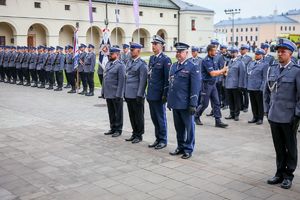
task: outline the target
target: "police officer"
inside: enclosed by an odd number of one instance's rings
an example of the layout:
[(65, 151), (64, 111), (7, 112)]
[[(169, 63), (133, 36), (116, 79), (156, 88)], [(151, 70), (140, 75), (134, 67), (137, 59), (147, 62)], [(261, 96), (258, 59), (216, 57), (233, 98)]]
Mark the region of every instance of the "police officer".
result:
[(38, 76), (38, 83), (40, 83), (41, 84), (37, 87), (40, 88), (45, 88), (45, 70), (42, 68), (44, 68), (44, 64), (46, 59), (45, 59), (47, 56), (48, 55), (44, 53), (45, 49), (45, 47), (41, 45), (38, 48), (37, 64), (36, 71), (36, 72)]
[(10, 79), (13, 81), (10, 83), (15, 84), (16, 84), (17, 77), (16, 72), (16, 65), (15, 60), (17, 56), (16, 48), (17, 47), (13, 46), (11, 48), (11, 55), (9, 61), (9, 65), (8, 70), (10, 71), (9, 75), (10, 73)]
[(103, 134), (108, 135), (112, 135), (112, 137), (117, 137), (122, 134), (123, 122), (123, 100), (125, 80), (125, 66), (123, 62), (119, 60), (120, 54), (120, 49), (113, 47), (110, 50), (109, 61), (106, 65), (101, 93), (101, 96), (106, 99), (108, 110), (110, 125), (110, 130)]
[(86, 75), (87, 81), (89, 88), (89, 92), (84, 96), (94, 96), (94, 74), (95, 68), (96, 56), (94, 52), (94, 46), (91, 44), (89, 44), (88, 47), (88, 53), (86, 54), (84, 66), (84, 71)]
[(65, 54), (65, 61), (66, 77), (68, 77), (69, 84), (71, 85), (71, 90), (67, 92), (70, 93), (76, 93), (75, 80), (75, 69), (74, 69), (73, 48), (72, 46), (68, 45), (67, 48), (67, 52)]
[(63, 83), (63, 73), (65, 60), (64, 56), (62, 52), (63, 48), (59, 46), (57, 46), (56, 49), (56, 56), (54, 62), (54, 67), (55, 79), (57, 84), (57, 88), (53, 90), (55, 91), (62, 91)]
[(126, 65), (126, 64), (130, 59), (131, 54), (130, 54), (129, 50), (129, 46), (128, 44), (124, 44), (122, 45), (123, 49), (123, 50), (121, 54), (121, 61), (123, 61), (125, 65)]
[(3, 67), (4, 52), (4, 47), (2, 46), (0, 46), (0, 82), (4, 82), (5, 78), (5, 75)]
[[(64, 75), (65, 73), (67, 83), (65, 87), (63, 88), (71, 88), (71, 85), (69, 77), (67, 74), (68, 73), (67, 70), (67, 63), (66, 59), (68, 52), (69, 54), (69, 49), (70, 45), (66, 45), (64, 49), (65, 64), (64, 67)], [(72, 92), (72, 89), (71, 90)]]
[(261, 50), (262, 48), (265, 52), (264, 58), (264, 62), (268, 63), (269, 65), (270, 66), (274, 64), (275, 63), (275, 59), (274, 56), (273, 56), (268, 53), (269, 51), (269, 47), (271, 46), (267, 43), (262, 43), (261, 46)]
[(173, 110), (174, 125), (175, 127), (177, 138), (177, 147), (174, 152), (170, 152), (170, 155), (178, 155), (182, 154), (181, 158), (186, 159), (191, 157), (194, 149), (195, 139), (195, 133), (194, 116), (198, 102), (198, 98), (201, 85), (201, 73), (199, 67), (193, 64), (188, 58), (188, 51), (189, 45), (180, 42), (175, 44), (176, 51), (176, 57), (178, 61), (171, 66), (169, 80), (170, 78), (170, 85), (168, 95), (168, 107)]
[(80, 79), (82, 83), (83, 89), (79, 94), (83, 95), (87, 94), (87, 82), (86, 77), (84, 71), (84, 65), (86, 54), (87, 54), (85, 50), (86, 49), (86, 45), (85, 44), (81, 44), (79, 48), (80, 51), (79, 58), (78, 68), (77, 68), (80, 78)]
[[(246, 73), (247, 69), (247, 68), (249, 64), (252, 60), (252, 59), (247, 53), (249, 52), (250, 48), (250, 46), (246, 44), (242, 44), (240, 48), (240, 54), (239, 59), (244, 63), (245, 67), (245, 68), (244, 72)], [(248, 111), (249, 103), (249, 95), (247, 89), (248, 88), (241, 88), (241, 110), (243, 110), (243, 112), (247, 112)], [(244, 77), (246, 77), (246, 75), (245, 73)], [(247, 86), (245, 85), (244, 85), (245, 87)]]
[(16, 66), (16, 70), (17, 76), (19, 80), (20, 81), (16, 84), (19, 85), (23, 85), (23, 77), (22, 70), (21, 66), (22, 66), (21, 60), (23, 60), (23, 54), (24, 56), (23, 52), (24, 53), (23, 47), (19, 46), (17, 46), (17, 55), (15, 60)]
[(288, 189), (292, 186), (293, 174), (297, 166), (297, 130), (299, 125), (300, 113), (300, 106), (299, 108), (300, 100), (299, 98), (300, 94), (300, 67), (294, 64), (291, 60), (292, 55), (297, 46), (294, 43), (287, 39), (279, 39), (278, 43), (275, 47), (277, 54), (279, 63), (269, 68), (267, 74), (267, 83), (265, 87), (264, 98), (265, 112), (267, 112), (272, 134), (272, 136), (276, 154), (276, 158), (277, 170), (275, 176), (267, 181), (268, 184), (279, 184), (280, 182), (282, 188)]
[(9, 64), (11, 55), (10, 47), (11, 48), (10, 46), (5, 46), (5, 49), (3, 61), (3, 66), (4, 72), (6, 76), (7, 80), (6, 78), (6, 81), (3, 81), (6, 83), (10, 83), (11, 78), (10, 80)]
[(36, 87), (38, 86), (37, 79), (36, 67), (37, 65), (37, 58), (36, 47), (32, 47), (31, 50), (31, 56), (29, 62), (29, 70), (33, 83), (34, 84), (30, 87)]
[[(199, 48), (195, 46), (192, 46), (191, 48), (191, 52), (192, 56), (189, 59), (193, 64), (197, 66), (201, 73), (201, 69), (202, 61), (203, 59), (198, 56)], [(197, 107), (198, 106), (200, 105), (201, 95), (201, 90), (199, 93), (198, 99), (198, 103)]]
[(263, 62), (263, 56), (266, 52), (262, 49), (257, 49), (255, 52), (255, 60), (250, 62), (250, 63), (247, 68), (246, 75), (246, 86), (250, 96), (251, 107), (253, 116), (252, 120), (248, 121), (248, 123), (255, 123), (260, 126), (263, 122), (264, 111), (263, 104), (263, 90), (265, 85), (266, 75), (267, 70), (269, 66), (266, 62)]
[(140, 56), (142, 45), (135, 43), (131, 43), (130, 46), (131, 58), (126, 64), (125, 92), (124, 96), (127, 103), (128, 111), (131, 124), (133, 130), (132, 134), (130, 138), (126, 139), (126, 141), (130, 141), (133, 143), (138, 143), (142, 141), (144, 132), (144, 107), (145, 91), (147, 80), (147, 64), (144, 60), (140, 58)]
[(22, 66), (22, 73), (26, 81), (26, 85), (24, 82), (24, 86), (31, 86), (30, 80), (29, 67), (30, 53), (28, 51), (28, 47), (25, 47), (24, 56), (23, 55)]
[(55, 63), (55, 59), (57, 55), (54, 51), (55, 51), (55, 48), (51, 46), (51, 47), (48, 48), (48, 53), (45, 54), (45, 63), (44, 63), (46, 75), (45, 77), (49, 84), (47, 89), (50, 90), (54, 89), (53, 88), (55, 78), (54, 71)]
[(208, 107), (209, 99), (211, 100), (213, 109), (213, 114), (215, 118), (215, 126), (217, 127), (224, 128), (228, 126), (228, 125), (222, 122), (221, 119), (220, 103), (219, 101), (218, 92), (216, 86), (217, 77), (223, 75), (224, 75), (227, 70), (227, 68), (225, 65), (220, 71), (216, 60), (213, 58), (216, 56), (217, 50), (215, 45), (208, 45), (207, 50), (208, 54), (204, 59), (202, 63), (201, 73), (202, 75), (202, 83), (203, 81), (201, 92), (201, 101), (200, 106), (198, 106), (195, 116), (195, 121), (197, 125), (203, 125), (200, 119), (200, 117), (206, 108)]
[[(222, 109), (227, 109), (228, 107), (228, 101), (225, 86), (225, 78), (227, 78), (223, 75), (221, 76), (219, 76), (218, 81), (216, 85), (218, 90), (220, 104)], [(221, 70), (224, 66), (227, 66), (230, 59), (231, 58), (230, 55), (227, 50), (228, 50), (228, 47), (226, 45), (222, 45), (221, 43), (220, 48), (220, 53), (221, 55), (218, 60), (218, 65)]]
[(97, 71), (99, 80), (101, 84), (102, 87), (103, 79), (103, 73), (105, 69), (106, 65), (109, 60), (109, 45), (104, 45), (101, 50), (99, 54), (99, 62), (98, 69)]
[(245, 83), (245, 65), (242, 61), (242, 60), (238, 58), (238, 49), (235, 47), (230, 47), (229, 51), (232, 57), (228, 64), (228, 70), (226, 74), (225, 85), (226, 91), (227, 91), (230, 114), (227, 118), (226, 116), (225, 119), (233, 119), (238, 122), (241, 106), (241, 89), (245, 87), (244, 85)]
[(154, 143), (148, 145), (149, 148), (161, 149), (167, 147), (167, 128), (166, 109), (165, 105), (167, 101), (167, 97), (169, 84), (169, 71), (171, 64), (171, 59), (162, 52), (166, 41), (157, 35), (154, 35), (152, 41), (152, 50), (154, 54), (150, 58), (148, 68), (148, 80), (147, 95), (147, 99), (149, 106), (151, 118), (155, 129), (155, 139)]

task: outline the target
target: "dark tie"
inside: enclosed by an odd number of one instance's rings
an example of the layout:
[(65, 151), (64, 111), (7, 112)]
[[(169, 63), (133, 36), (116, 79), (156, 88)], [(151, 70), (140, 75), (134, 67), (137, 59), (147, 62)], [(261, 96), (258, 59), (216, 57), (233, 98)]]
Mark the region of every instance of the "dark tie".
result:
[(281, 74), (284, 69), (284, 67), (280, 67), (280, 72)]
[(154, 63), (157, 59), (157, 56), (154, 56)]

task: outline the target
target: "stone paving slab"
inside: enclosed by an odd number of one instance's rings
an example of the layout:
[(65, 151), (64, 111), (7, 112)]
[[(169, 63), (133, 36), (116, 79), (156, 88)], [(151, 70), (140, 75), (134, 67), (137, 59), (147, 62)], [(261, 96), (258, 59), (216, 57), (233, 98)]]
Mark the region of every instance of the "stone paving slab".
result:
[[(130, 136), (131, 131), (126, 104), (124, 108), (124, 134), (118, 138), (113, 138), (102, 134), (109, 128), (107, 109), (105, 100), (94, 97), (87, 97), (75, 94), (67, 94), (66, 90), (59, 92), (0, 83), (0, 200), (61, 200), (119, 200), (127, 199), (138, 200), (145, 199), (149, 200), (164, 199), (176, 200), (194, 199), (217, 200), (225, 199), (240, 200), (285, 200), (300, 199), (300, 170), (296, 170), (294, 184), (291, 190), (284, 190), (277, 186), (270, 186), (265, 183), (266, 179), (273, 175), (275, 168), (275, 155), (269, 128), (267, 123), (261, 126), (246, 124), (251, 117), (251, 113), (242, 113), (239, 122), (229, 121), (230, 126), (226, 130), (214, 128), (214, 120), (209, 117), (203, 117), (204, 126), (196, 126), (196, 148), (192, 158), (188, 160), (183, 160), (179, 157), (169, 156), (168, 152), (176, 149), (176, 142), (174, 126), (171, 112), (167, 111), (169, 144), (167, 148), (159, 151), (150, 149), (146, 146), (154, 141), (154, 130), (150, 117), (147, 102), (145, 106), (145, 133), (143, 143), (134, 145), (123, 140)], [(227, 110), (223, 112), (224, 117), (228, 114)]]

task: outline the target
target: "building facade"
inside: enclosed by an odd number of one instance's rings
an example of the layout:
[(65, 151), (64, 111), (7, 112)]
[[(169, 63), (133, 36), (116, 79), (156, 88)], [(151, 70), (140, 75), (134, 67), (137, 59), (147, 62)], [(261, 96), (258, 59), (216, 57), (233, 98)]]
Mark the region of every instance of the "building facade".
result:
[(234, 30), (232, 27), (232, 20), (225, 20), (218, 22), (215, 26), (215, 37), (220, 38), (228, 44), (232, 44), (233, 40), (233, 36), (232, 31), (234, 31), (234, 42), (239, 45), (248, 42), (252, 45), (253, 43), (259, 44), (267, 41), (268, 42), (275, 41), (278, 37), (282, 37), (291, 34), (300, 34), (300, 10), (291, 10), (286, 13), (278, 14), (277, 15), (277, 11), (274, 11), (273, 15), (267, 16), (262, 16), (247, 18), (239, 18), (234, 21)]
[[(21, 45), (36, 46), (40, 44), (50, 46), (58, 45), (63, 46), (73, 43), (73, 34), (78, 26), (79, 43), (93, 43), (98, 49), (106, 24), (106, 18), (108, 22), (107, 29), (109, 29), (111, 36), (111, 43), (119, 45), (133, 41), (141, 43), (144, 47), (144, 51), (151, 51), (151, 47), (150, 42), (153, 35), (158, 34), (166, 40), (166, 45), (165, 49), (168, 51), (172, 49), (173, 44), (179, 40), (194, 45), (200, 45), (207, 44), (209, 40), (213, 37), (213, 23), (214, 11), (180, 1), (164, 0), (140, 0), (139, 15), (140, 26), (136, 26), (133, 14), (132, 0), (118, 0), (116, 5), (116, 0), (93, 0), (93, 14), (94, 22), (90, 25), (89, 18), (88, 0), (0, 0), (0, 45)], [(116, 22), (116, 8), (119, 15), (119, 23)]]

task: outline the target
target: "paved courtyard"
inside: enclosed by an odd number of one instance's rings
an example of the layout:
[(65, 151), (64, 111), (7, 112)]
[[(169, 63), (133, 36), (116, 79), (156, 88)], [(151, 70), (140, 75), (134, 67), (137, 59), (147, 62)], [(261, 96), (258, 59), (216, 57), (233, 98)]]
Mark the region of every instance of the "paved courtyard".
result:
[[(296, 172), (292, 190), (285, 190), (277, 186), (270, 186), (265, 183), (267, 179), (275, 173), (275, 156), (270, 132), (267, 122), (262, 126), (246, 124), (251, 117), (250, 112), (241, 114), (240, 122), (229, 121), (230, 126), (226, 130), (214, 128), (214, 120), (209, 117), (202, 118), (205, 125), (196, 127), (196, 148), (192, 158), (188, 160), (184, 160), (179, 157), (172, 157), (168, 153), (176, 148), (175, 134), (171, 112), (168, 111), (169, 144), (167, 148), (159, 151), (150, 149), (146, 146), (154, 140), (154, 130), (151, 121), (147, 103), (145, 116), (146, 124), (146, 131), (143, 142), (135, 145), (124, 141), (130, 134), (131, 130), (126, 107), (124, 105), (124, 134), (117, 139), (103, 134), (109, 127), (107, 109), (104, 99), (98, 99), (99, 88), (96, 95), (90, 98), (74, 94), (67, 94), (66, 90), (58, 92), (0, 83), (0, 200), (27, 200), (31, 199), (40, 200), (108, 200), (131, 199), (142, 200), (170, 199), (183, 200), (191, 199), (204, 200), (219, 200), (223, 199), (242, 200), (259, 200), (263, 199), (274, 200), (285, 200), (300, 199), (300, 168)], [(228, 114), (228, 110), (222, 113), (224, 117)]]

